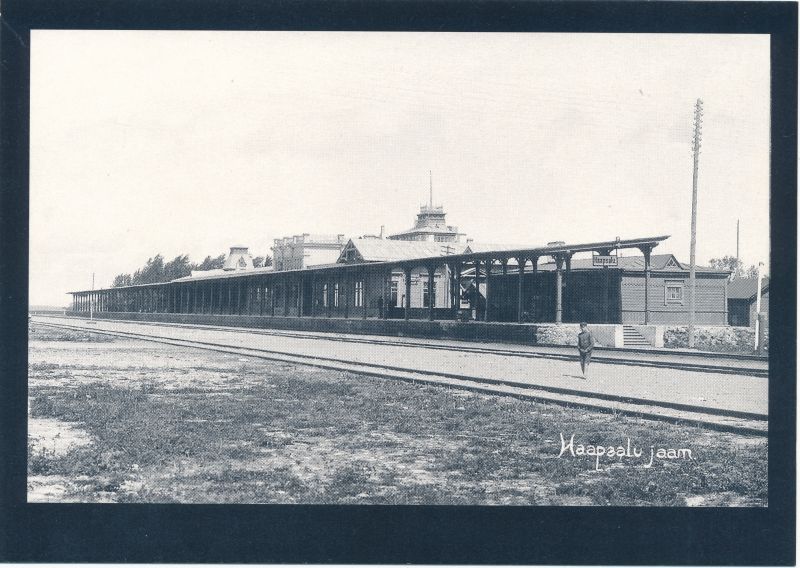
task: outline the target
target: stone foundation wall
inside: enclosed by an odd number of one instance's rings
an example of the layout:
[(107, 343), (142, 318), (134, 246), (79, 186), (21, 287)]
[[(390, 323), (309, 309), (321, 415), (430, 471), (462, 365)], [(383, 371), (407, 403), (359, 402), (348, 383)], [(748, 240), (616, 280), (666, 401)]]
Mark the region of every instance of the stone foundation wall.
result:
[[(101, 312), (93, 314), (96, 319), (110, 319), (243, 327), (322, 332), (344, 333), (480, 341), (491, 341), (530, 345), (576, 345), (580, 325), (574, 324), (475, 322), (460, 322), (452, 320), (399, 320), (367, 318), (342, 318), (243, 316), (199, 314), (179, 314), (124, 312)], [(589, 326), (599, 346), (621, 346), (621, 325), (595, 325)], [(66, 312), (70, 315), (86, 317), (86, 313)], [(619, 343), (614, 339), (620, 337)]]
[[(694, 330), (695, 348), (699, 350), (708, 351), (753, 354), (755, 346), (755, 328), (745, 327), (721, 326), (696, 326)], [(688, 348), (688, 326), (667, 326), (664, 332), (664, 348)], [(765, 347), (768, 351), (769, 336), (767, 328), (766, 335)]]

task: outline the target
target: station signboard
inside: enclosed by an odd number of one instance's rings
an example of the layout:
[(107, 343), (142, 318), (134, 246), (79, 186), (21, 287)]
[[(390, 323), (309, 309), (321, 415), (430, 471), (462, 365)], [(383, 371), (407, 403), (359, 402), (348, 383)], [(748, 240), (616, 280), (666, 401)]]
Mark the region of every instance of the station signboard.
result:
[(618, 261), (617, 263), (618, 257), (615, 255), (593, 255), (593, 266), (618, 266)]

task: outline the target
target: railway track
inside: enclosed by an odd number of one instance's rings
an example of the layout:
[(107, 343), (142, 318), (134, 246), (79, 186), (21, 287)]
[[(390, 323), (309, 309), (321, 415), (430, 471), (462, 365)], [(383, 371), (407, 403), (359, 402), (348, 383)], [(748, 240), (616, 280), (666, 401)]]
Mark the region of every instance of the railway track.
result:
[[(464, 390), (487, 394), (511, 396), (522, 399), (586, 408), (596, 411), (618, 413), (669, 422), (691, 424), (706, 428), (752, 435), (765, 436), (768, 430), (767, 415), (759, 413), (669, 402), (549, 386), (527, 384), (515, 381), (443, 372), (435, 372), (368, 362), (355, 362), (340, 358), (315, 355), (305, 355), (272, 349), (236, 346), (217, 342), (175, 338), (151, 333), (88, 328), (84, 325), (36, 321), (37, 324), (55, 328), (79, 330), (182, 347), (201, 349), (287, 363), (312, 366), (325, 369)], [(501, 350), (503, 355), (518, 356), (519, 352)], [(416, 345), (403, 342), (392, 342), (411, 347)], [(206, 329), (227, 330), (208, 325)], [(486, 353), (485, 349), (475, 348), (472, 350)]]
[[(306, 339), (317, 339), (334, 342), (382, 345), (484, 354), (493, 354), (530, 359), (575, 360), (574, 347), (556, 346), (536, 346), (536, 351), (485, 345), (469, 345), (464, 342), (445, 341), (429, 342), (419, 340), (369, 336), (338, 335), (310, 332), (300, 332), (281, 330), (193, 324), (150, 322), (131, 320), (96, 320), (101, 321), (115, 321), (140, 325), (158, 326), (227, 332), (245, 332), (260, 335)], [(694, 353), (668, 352), (664, 350), (620, 348), (608, 349), (596, 348), (592, 357), (592, 363), (660, 368), (761, 377), (768, 377), (768, 365), (765, 358), (757, 356), (698, 352)]]

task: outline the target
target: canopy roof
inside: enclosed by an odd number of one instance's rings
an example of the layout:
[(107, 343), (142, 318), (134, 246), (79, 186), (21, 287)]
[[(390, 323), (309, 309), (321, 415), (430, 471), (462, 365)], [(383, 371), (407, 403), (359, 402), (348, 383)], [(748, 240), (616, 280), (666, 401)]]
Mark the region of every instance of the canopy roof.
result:
[[(352, 242), (353, 248), (363, 257), (352, 264), (340, 262), (336, 264), (298, 269), (275, 271), (270, 267), (239, 271), (230, 271), (225, 274), (182, 278), (171, 282), (190, 282), (204, 280), (251, 277), (263, 274), (288, 274), (293, 273), (348, 269), (365, 265), (374, 266), (406, 267), (410, 268), (429, 265), (438, 265), (444, 262), (461, 262), (478, 260), (527, 258), (559, 255), (593, 251), (607, 251), (616, 249), (653, 247), (670, 237), (664, 234), (663, 236), (608, 240), (589, 243), (561, 243), (537, 247), (452, 254), (446, 252), (460, 246), (456, 243), (413, 241), (398, 241), (379, 239), (358, 239), (349, 241), (343, 252)], [(171, 283), (170, 282), (113, 288), (117, 290), (129, 288), (160, 286)], [(92, 290), (81, 290), (70, 293), (84, 293)]]

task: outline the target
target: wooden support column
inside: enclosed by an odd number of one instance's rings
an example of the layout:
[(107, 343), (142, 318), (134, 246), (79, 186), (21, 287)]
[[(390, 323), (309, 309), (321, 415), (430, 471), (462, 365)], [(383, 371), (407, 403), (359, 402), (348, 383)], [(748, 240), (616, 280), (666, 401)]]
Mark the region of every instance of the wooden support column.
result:
[(345, 319), (349, 318), (350, 298), (349, 284), (351, 279), (349, 273), (343, 274), (342, 288), (342, 292), (345, 300), (344, 304), (344, 317)]
[(283, 308), (284, 308), (283, 312), (284, 317), (288, 317), (289, 303), (289, 297), (290, 293), (289, 280), (286, 276), (284, 276), (282, 290), (283, 288)]
[(556, 264), (556, 312), (555, 317), (556, 323), (562, 323), (562, 270), (564, 262), (564, 257), (560, 254), (555, 256)]
[(564, 298), (565, 302), (564, 312), (568, 321), (573, 319), (571, 296), (571, 261), (572, 253), (568, 253), (565, 257), (564, 290)]
[(650, 323), (650, 256), (653, 251), (653, 247), (645, 246), (643, 247), (638, 247), (644, 256), (644, 324), (646, 325)]
[(490, 313), (490, 300), (491, 274), (493, 263), (493, 259), (489, 259), (485, 261), (486, 268), (485, 289), (485, 302), (484, 321), (489, 321)]
[(435, 273), (436, 267), (432, 265), (427, 265), (428, 279), (427, 285), (428, 291), (428, 300), (429, 308), (428, 319), (433, 322), (434, 318), (435, 296)]
[(524, 303), (524, 272), (527, 259), (519, 257), (521, 258), (517, 258), (518, 270), (517, 295), (517, 319), (518, 323), (523, 323)]
[(411, 298), (411, 268), (404, 267), (404, 272), (405, 297), (404, 308), (404, 318), (407, 322), (410, 318)]
[(456, 308), (455, 298), (456, 294), (455, 287), (455, 263), (449, 263), (446, 265), (446, 269), (448, 277), (448, 291), (449, 301), (448, 303), (451, 310), (455, 310)]
[(333, 298), (334, 284), (328, 275), (327, 284), (327, 288), (325, 291), (325, 299), (327, 306), (326, 310), (328, 318), (332, 317)]
[(649, 290), (650, 288), (651, 264), (651, 257), (652, 247), (642, 247), (639, 249), (643, 252), (645, 265), (644, 268), (645, 285), (644, 294), (644, 324), (648, 326), (650, 319)]
[(270, 297), (271, 308), (270, 310), (272, 318), (275, 316), (276, 305), (275, 282), (276, 278), (273, 278), (270, 284)]
[(500, 309), (498, 315), (499, 319), (497, 320), (501, 322), (504, 316), (503, 309), (507, 302), (507, 298), (508, 294), (506, 282), (508, 258), (502, 258), (501, 263), (503, 280), (503, 285), (500, 289), (499, 299), (499, 303)]
[(461, 307), (461, 297), (462, 291), (461, 286), (462, 264), (460, 261), (455, 264), (455, 307), (457, 313)]
[(382, 301), (381, 303), (383, 307), (382, 313), (380, 315), (381, 319), (387, 319), (388, 315), (390, 300), (390, 291), (391, 267), (388, 274), (383, 274), (382, 280), (382, 288), (381, 293)]
[(242, 309), (242, 278), (237, 278), (236, 283), (237, 281), (236, 289), (237, 287), (236, 302), (236, 309), (234, 313), (237, 315), (241, 315)]
[(363, 319), (367, 319), (367, 285), (368, 277), (366, 269), (362, 269), (361, 278), (362, 276), (361, 299), (362, 299), (363, 313), (362, 312)]
[(303, 317), (304, 303), (304, 288), (305, 280), (303, 276), (300, 276), (300, 281), (299, 286), (297, 306), (298, 306), (298, 317)]

